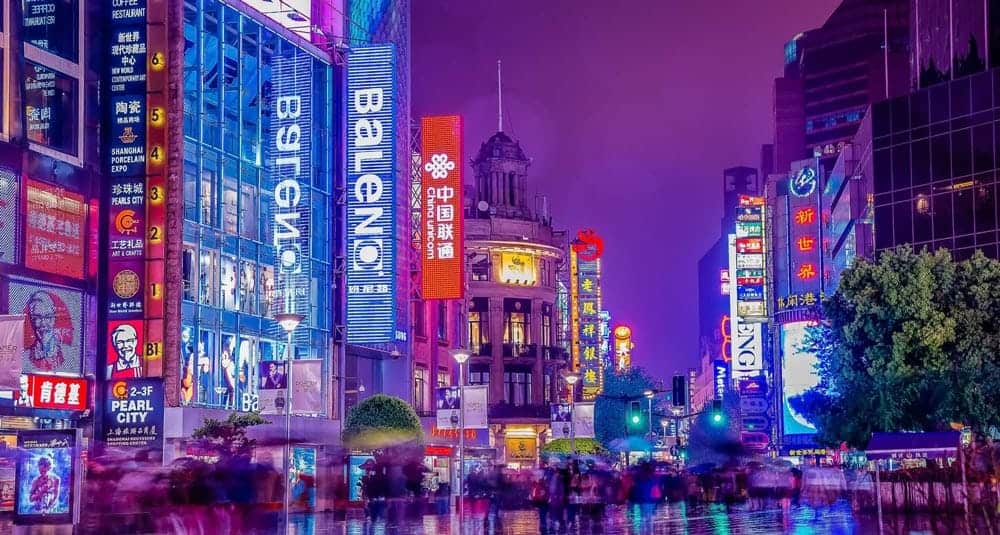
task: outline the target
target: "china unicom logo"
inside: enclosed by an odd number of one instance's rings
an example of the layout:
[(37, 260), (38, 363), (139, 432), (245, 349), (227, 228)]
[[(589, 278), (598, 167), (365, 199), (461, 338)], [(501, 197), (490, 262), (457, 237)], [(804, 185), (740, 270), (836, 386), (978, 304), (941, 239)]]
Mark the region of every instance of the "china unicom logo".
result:
[(425, 164), (425, 170), (431, 174), (432, 178), (437, 179), (446, 179), (450, 170), (455, 170), (455, 163), (449, 159), (447, 154), (435, 154), (431, 156), (431, 161)]

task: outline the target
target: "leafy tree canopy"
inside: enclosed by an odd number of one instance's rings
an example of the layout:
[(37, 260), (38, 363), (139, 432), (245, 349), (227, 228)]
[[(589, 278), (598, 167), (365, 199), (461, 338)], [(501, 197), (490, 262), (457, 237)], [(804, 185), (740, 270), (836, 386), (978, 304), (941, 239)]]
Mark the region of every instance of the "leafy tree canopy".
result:
[(380, 394), (369, 397), (351, 409), (345, 421), (343, 433), (344, 444), (352, 448), (371, 450), (380, 449), (410, 443), (419, 443), (423, 441), (423, 432), (418, 416), (410, 405), (400, 398)]
[[(574, 438), (574, 445), (577, 453), (584, 454), (607, 454), (608, 452), (596, 439), (590, 438)], [(548, 442), (541, 448), (542, 454), (570, 454), (571, 439), (560, 438)]]
[(838, 291), (823, 303), (824, 323), (811, 328), (803, 348), (817, 353), (820, 381), (817, 387), (798, 400), (798, 406), (817, 425), (819, 439), (829, 445), (845, 441), (852, 446), (863, 447), (875, 431), (927, 431), (947, 428), (954, 421), (980, 429), (1000, 425), (1000, 331), (1000, 263), (977, 252), (968, 260), (957, 262), (945, 251), (915, 253), (909, 246), (882, 253), (876, 261), (859, 261), (843, 273)]
[(269, 423), (257, 413), (238, 413), (233, 412), (225, 421), (205, 417), (203, 425), (192, 432), (192, 437), (205, 449), (216, 452), (222, 457), (233, 457), (239, 455), (251, 455), (256, 444), (255, 440), (247, 437), (247, 429), (254, 426)]
[(626, 417), (629, 403), (632, 399), (641, 401), (643, 410), (646, 408), (646, 400), (643, 394), (646, 390), (654, 388), (654, 380), (640, 367), (634, 366), (621, 373), (605, 371), (603, 392), (595, 401), (595, 432), (597, 440), (607, 448), (612, 440), (627, 436)]

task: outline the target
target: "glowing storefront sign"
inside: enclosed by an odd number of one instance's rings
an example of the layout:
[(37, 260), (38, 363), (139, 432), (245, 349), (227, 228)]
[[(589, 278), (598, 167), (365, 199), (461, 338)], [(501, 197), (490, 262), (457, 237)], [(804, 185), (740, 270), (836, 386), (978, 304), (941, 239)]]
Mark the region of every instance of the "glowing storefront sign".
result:
[(347, 340), (351, 343), (382, 343), (396, 339), (396, 233), (395, 154), (396, 150), (395, 95), (395, 49), (393, 44), (354, 48), (348, 64), (347, 125), (347, 300)]
[(85, 220), (88, 209), (83, 196), (61, 188), (32, 180), (27, 180), (26, 185), (25, 265), (30, 268), (75, 278), (82, 278), (84, 274), (84, 248), (86, 228)]
[(572, 323), (574, 327), (572, 334), (572, 348), (574, 366), (581, 376), (581, 390), (583, 400), (592, 400), (602, 391), (604, 366), (601, 357), (602, 336), (601, 327), (601, 314), (600, 259), (603, 248), (603, 240), (592, 230), (579, 231), (570, 250), (571, 303)]
[(464, 232), (463, 191), (462, 122), (460, 116), (424, 117), (421, 122), (423, 165), (421, 169), (421, 205), (423, 213), (422, 252), (422, 290), (424, 299), (460, 299), (464, 294), (464, 272), (463, 239)]
[(501, 252), (500, 273), (500, 281), (507, 284), (533, 286), (537, 284), (537, 273), (533, 255), (526, 253)]
[(816, 170), (811, 167), (802, 167), (789, 182), (789, 191), (794, 195), (798, 197), (807, 197), (814, 193), (818, 182)]
[(802, 434), (812, 434), (816, 432), (815, 425), (802, 414), (802, 395), (819, 383), (819, 377), (816, 368), (818, 361), (816, 354), (803, 349), (803, 344), (806, 340), (808, 329), (815, 322), (794, 322), (781, 325), (782, 373), (782, 405), (783, 429), (785, 435)]
[[(737, 292), (730, 292), (730, 319), (729, 323), (730, 333), (731, 374), (733, 378), (739, 378), (758, 375), (763, 371), (763, 343), (764, 333), (763, 324), (759, 322), (747, 322), (746, 318), (758, 315), (765, 315), (766, 311), (762, 301), (738, 301)], [(730, 271), (735, 271), (738, 280), (741, 274), (737, 266), (736, 238), (735, 234), (730, 234), (728, 238)]]
[(630, 327), (623, 325), (619, 325), (613, 330), (615, 354), (615, 368), (616, 372), (621, 372), (625, 371), (630, 367), (632, 350), (634, 347), (632, 340), (632, 331)]
[(727, 387), (729, 371), (729, 366), (724, 360), (717, 360), (713, 362), (713, 386), (715, 399), (720, 400), (724, 398)]
[(47, 409), (81, 411), (88, 408), (87, 388), (88, 384), (86, 379), (46, 375), (23, 374), (21, 378), (21, 390), (15, 393), (15, 406)]
[(309, 322), (311, 273), (309, 257), (311, 232), (310, 221), (312, 208), (309, 181), (312, 171), (312, 122), (313, 108), (312, 57), (296, 49), (291, 49), (289, 54), (275, 56), (273, 60), (273, 115), (268, 136), (269, 152), (272, 157), (271, 170), (272, 189), (274, 193), (272, 210), (273, 240), (277, 264), (277, 305), (283, 312), (303, 314)]

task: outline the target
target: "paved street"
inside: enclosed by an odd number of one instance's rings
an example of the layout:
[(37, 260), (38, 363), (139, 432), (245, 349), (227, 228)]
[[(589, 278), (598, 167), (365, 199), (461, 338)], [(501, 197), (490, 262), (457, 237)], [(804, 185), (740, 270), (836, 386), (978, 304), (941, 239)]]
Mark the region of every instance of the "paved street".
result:
[[(565, 533), (644, 534), (676, 533), (691, 534), (772, 534), (817, 535), (876, 534), (880, 533), (876, 519), (867, 517), (855, 518), (846, 506), (837, 507), (817, 517), (812, 509), (804, 507), (792, 508), (787, 514), (778, 509), (763, 511), (749, 511), (743, 508), (733, 508), (728, 514), (724, 506), (689, 508), (683, 504), (663, 505), (646, 516), (638, 506), (610, 508), (603, 524), (599, 526), (582, 525)], [(295, 535), (327, 535), (425, 534), (458, 533), (454, 518), (427, 516), (420, 521), (404, 522), (372, 522), (352, 517), (346, 521), (330, 522), (321, 516), (299, 519)], [(960, 535), (968, 533), (961, 519), (933, 519), (925, 517), (890, 517), (885, 520), (882, 533), (889, 535), (939, 534)], [(466, 520), (463, 535), (539, 533), (537, 515), (534, 511), (508, 511), (503, 513), (501, 526), (484, 527), (482, 515)]]

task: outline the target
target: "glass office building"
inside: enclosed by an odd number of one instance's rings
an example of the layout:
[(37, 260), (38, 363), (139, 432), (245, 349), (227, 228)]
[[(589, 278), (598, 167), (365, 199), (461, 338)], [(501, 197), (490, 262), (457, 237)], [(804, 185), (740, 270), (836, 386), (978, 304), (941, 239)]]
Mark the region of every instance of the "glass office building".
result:
[(310, 284), (298, 292), (310, 301), (305, 320), (294, 333), (293, 358), (322, 360), (322, 376), (329, 376), (334, 356), (331, 338), (334, 322), (332, 275), (334, 212), (333, 197), (337, 115), (333, 66), (289, 31), (269, 29), (264, 17), (254, 18), (216, 0), (186, 0), (184, 14), (184, 86), (183, 225), (181, 333), (181, 404), (186, 405), (241, 410), (258, 409), (259, 362), (285, 358), (284, 334), (273, 319), (278, 293), (274, 241), (274, 187), (268, 143), (275, 106), (273, 95), (276, 57), (310, 61), (311, 99), (311, 164), (298, 176), (304, 198), (310, 199), (309, 248), (305, 253)]
[(872, 119), (875, 250), (883, 250), (902, 244), (912, 244), (917, 248), (950, 249), (956, 259), (969, 258), (977, 248), (993, 259), (1000, 257), (997, 218), (997, 140), (1000, 132), (1000, 69), (940, 84), (874, 105)]

